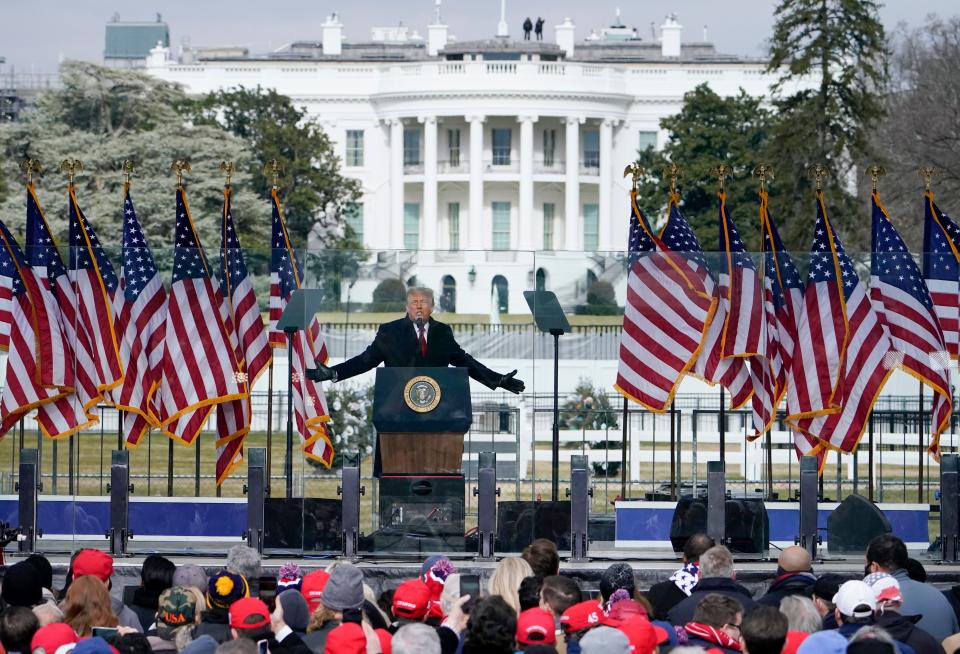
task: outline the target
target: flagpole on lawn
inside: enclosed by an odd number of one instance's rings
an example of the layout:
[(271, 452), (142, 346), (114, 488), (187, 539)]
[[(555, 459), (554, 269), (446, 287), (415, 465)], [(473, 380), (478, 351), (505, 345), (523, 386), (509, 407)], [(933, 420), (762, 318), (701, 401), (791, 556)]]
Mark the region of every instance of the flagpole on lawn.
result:
[[(266, 440), (266, 456), (267, 486), (268, 492), (271, 483), (272, 467), (273, 415), (274, 391), (274, 359), (272, 355), (268, 368), (268, 389), (267, 408), (268, 418)], [(275, 158), (264, 165), (263, 172), (271, 177), (273, 191), (279, 191), (279, 178), (281, 170), (280, 164)], [(268, 304), (268, 326), (270, 322)], [(292, 366), (292, 361), (288, 361), (288, 366)], [(271, 249), (271, 258), (273, 253)], [(270, 332), (268, 327), (268, 336)], [(271, 346), (271, 350), (275, 349)]]
[[(720, 404), (718, 421), (719, 441), (719, 457), (720, 461), (725, 461), (726, 453), (726, 426), (725, 403), (725, 390), (722, 384), (720, 384)], [(725, 182), (726, 178), (731, 175), (731, 170), (726, 164), (722, 163), (712, 169), (712, 174), (718, 179), (719, 187), (719, 195), (721, 199), (721, 204), (723, 203)], [(728, 276), (732, 278), (732, 270), (728, 267), (727, 272)], [(721, 224), (721, 229), (725, 232), (727, 227)], [(729, 252), (729, 242), (726, 247), (727, 255)]]
[[(622, 419), (621, 454), (621, 488), (620, 497), (625, 500), (627, 497), (627, 488), (628, 474), (627, 467), (628, 463), (629, 413), (628, 398), (623, 396)], [(631, 176), (631, 193), (628, 197), (632, 198), (634, 194), (638, 193), (639, 180), (643, 170), (636, 162), (631, 162), (624, 170), (623, 176)], [(655, 470), (652, 476), (655, 477)]]

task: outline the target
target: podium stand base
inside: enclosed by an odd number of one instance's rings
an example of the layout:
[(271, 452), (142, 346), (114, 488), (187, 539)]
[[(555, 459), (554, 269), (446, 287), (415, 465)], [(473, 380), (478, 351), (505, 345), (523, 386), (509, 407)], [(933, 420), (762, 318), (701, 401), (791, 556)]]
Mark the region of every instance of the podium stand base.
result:
[(380, 482), (380, 524), (382, 529), (390, 529), (404, 533), (449, 536), (464, 536), (464, 476), (459, 475), (384, 475)]

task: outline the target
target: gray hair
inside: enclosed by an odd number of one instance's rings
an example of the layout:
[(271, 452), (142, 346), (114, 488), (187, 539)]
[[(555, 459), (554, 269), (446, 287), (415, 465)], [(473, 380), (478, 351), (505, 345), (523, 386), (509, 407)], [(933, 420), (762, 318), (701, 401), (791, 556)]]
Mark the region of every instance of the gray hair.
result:
[(779, 611), (787, 617), (789, 631), (797, 631), (810, 634), (822, 629), (822, 619), (811, 599), (800, 595), (790, 595), (783, 598), (780, 603)]
[(247, 580), (255, 579), (260, 576), (261, 568), (261, 558), (257, 551), (245, 545), (235, 545), (228, 550), (226, 565), (228, 569), (240, 574), (244, 576)]
[(716, 545), (703, 553), (700, 558), (700, 578), (706, 578), (717, 577), (734, 578), (733, 560), (731, 552), (724, 545)]
[(407, 289), (406, 296), (408, 300), (410, 295), (417, 294), (426, 297), (430, 300), (431, 305), (435, 304), (434, 293), (432, 289), (425, 287), (414, 286)]
[(57, 605), (49, 601), (33, 606), (32, 610), (38, 621), (40, 628), (48, 624), (64, 621), (64, 615)]
[(239, 638), (232, 640), (228, 640), (218, 645), (215, 651), (215, 654), (258, 654), (258, 647), (255, 642), (247, 638)]
[(400, 628), (394, 635), (391, 642), (393, 654), (440, 654), (441, 650), (440, 641), (436, 629), (422, 623), (410, 623)]

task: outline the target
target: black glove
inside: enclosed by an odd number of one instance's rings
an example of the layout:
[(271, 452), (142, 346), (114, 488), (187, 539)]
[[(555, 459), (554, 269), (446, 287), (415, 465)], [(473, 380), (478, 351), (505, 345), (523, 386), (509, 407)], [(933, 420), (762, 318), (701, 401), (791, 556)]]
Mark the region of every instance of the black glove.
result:
[(336, 381), (337, 376), (335, 371), (331, 368), (321, 363), (317, 362), (315, 368), (306, 370), (306, 375), (308, 379), (315, 382), (332, 381)]
[(523, 381), (515, 378), (518, 370), (515, 370), (503, 376), (497, 386), (515, 394), (519, 394), (525, 390), (525, 385)]

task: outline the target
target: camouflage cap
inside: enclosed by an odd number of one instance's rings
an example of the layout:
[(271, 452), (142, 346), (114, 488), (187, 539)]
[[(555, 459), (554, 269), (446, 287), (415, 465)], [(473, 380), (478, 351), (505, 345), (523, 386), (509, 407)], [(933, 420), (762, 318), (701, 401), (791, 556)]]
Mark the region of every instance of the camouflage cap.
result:
[(160, 596), (157, 613), (157, 626), (164, 625), (171, 627), (177, 627), (195, 623), (197, 612), (197, 596), (185, 587), (173, 587), (164, 591)]

